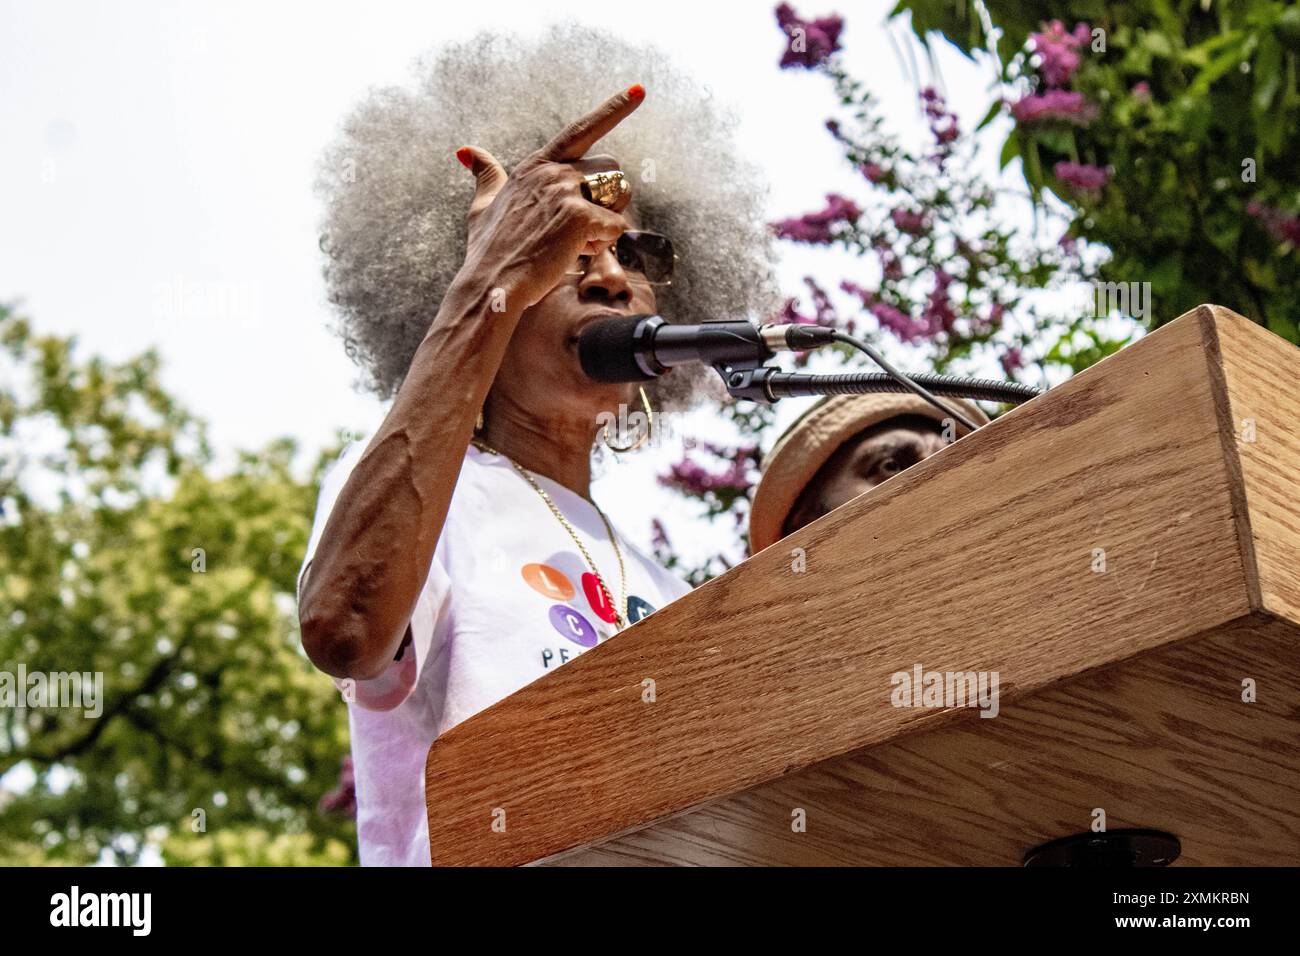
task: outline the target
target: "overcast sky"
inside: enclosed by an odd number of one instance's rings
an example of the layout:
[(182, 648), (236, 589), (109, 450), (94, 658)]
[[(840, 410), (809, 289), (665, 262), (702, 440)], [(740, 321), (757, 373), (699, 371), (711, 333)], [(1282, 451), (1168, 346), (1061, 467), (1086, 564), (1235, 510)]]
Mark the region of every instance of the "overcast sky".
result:
[[(317, 241), (318, 205), (311, 189), (315, 162), (340, 120), (370, 85), (405, 82), (413, 59), (438, 44), (495, 25), (532, 33), (548, 21), (574, 18), (668, 50), (743, 115), (739, 146), (765, 168), (772, 184), (772, 219), (816, 209), (828, 190), (862, 191), (821, 126), (834, 103), (823, 78), (777, 69), (783, 41), (768, 3), (479, 2), (466, 4), (274, 2), (116, 3), (0, 0), (0, 300), (20, 299), (38, 330), (77, 335), (85, 353), (121, 358), (155, 346), (165, 361), (165, 385), (210, 424), (218, 449), (248, 448), (288, 433), (312, 450), (328, 443), (337, 428), (371, 431), (384, 414), (379, 403), (353, 389), (354, 371), (327, 325)], [(795, 4), (802, 16), (849, 12), (844, 40), (850, 65), (882, 99), (891, 127), (913, 137), (922, 129), (914, 84), (905, 77), (883, 21), (891, 3), (874, 0), (839, 6)], [(652, 481), (668, 454), (655, 451), (596, 485), (595, 495), (634, 539), (645, 542), (647, 508), (667, 511), (672, 529), (689, 527), (689, 515)], [(939, 78), (968, 130), (987, 108), (992, 72), (946, 49), (938, 55)], [(834, 276), (822, 251), (787, 250), (782, 272), (791, 292), (808, 271)], [(894, 42), (906, 42), (904, 24), (895, 23)], [(610, 91), (592, 90), (593, 104)]]

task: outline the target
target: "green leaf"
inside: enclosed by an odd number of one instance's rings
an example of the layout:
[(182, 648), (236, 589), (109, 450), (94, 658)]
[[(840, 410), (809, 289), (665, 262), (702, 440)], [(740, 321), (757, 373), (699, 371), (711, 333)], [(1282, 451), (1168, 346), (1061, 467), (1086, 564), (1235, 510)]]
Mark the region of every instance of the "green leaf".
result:
[(1031, 137), (1023, 154), (1025, 174), (1026, 179), (1035, 197), (1042, 191), (1044, 184), (1043, 170), (1037, 142)]
[(1003, 112), (1003, 101), (999, 98), (992, 103), (985, 115), (975, 128), (976, 132), (980, 131), (995, 119), (999, 114)]
[(1291, 51), (1300, 51), (1300, 7), (1291, 6), (1282, 13), (1275, 25), (1277, 35), (1283, 44)]
[(1147, 30), (1142, 33), (1140, 44), (1154, 56), (1169, 59), (1173, 53), (1173, 48), (1168, 37), (1163, 32), (1156, 30)]
[(932, 34), (941, 35), (968, 57), (972, 57), (973, 51), (984, 46), (986, 40), (979, 17), (968, 0), (900, 0), (890, 12), (890, 18), (909, 11), (913, 33), (928, 47)]
[(1253, 67), (1255, 90), (1252, 102), (1257, 113), (1262, 114), (1269, 110), (1280, 87), (1283, 79), (1282, 59), (1283, 53), (1282, 46), (1272, 34), (1264, 34), (1260, 41)]
[(1241, 42), (1244, 36), (1243, 32), (1239, 30), (1231, 30), (1214, 36), (1184, 51), (1181, 58), (1184, 64), (1197, 67), (1204, 67), (1209, 61), (1212, 54), (1221, 49), (1232, 44)]
[(1227, 46), (1210, 60), (1208, 64), (1200, 70), (1188, 91), (1188, 96), (1194, 99), (1204, 97), (1212, 85), (1230, 71), (1239, 68), (1240, 64), (1246, 60), (1254, 44), (1247, 37), (1243, 36)]
[(1300, 341), (1300, 324), (1281, 315), (1270, 314), (1266, 326), (1275, 334), (1293, 343)]
[(1071, 156), (1075, 154), (1074, 135), (1073, 130), (1064, 128), (1058, 129), (1045, 128), (1035, 130), (1033, 136), (1038, 145), (1053, 154)]
[(1013, 131), (1007, 138), (1003, 145), (1000, 155), (999, 168), (1004, 169), (1014, 159), (1020, 155), (1021, 148), (1020, 145), (1021, 134), (1017, 131)]
[(1181, 260), (1178, 255), (1171, 255), (1158, 262), (1148, 275), (1148, 279), (1151, 283), (1153, 295), (1159, 298), (1163, 298), (1169, 293), (1178, 289), (1182, 282), (1183, 272)]
[(1253, 284), (1267, 291), (1275, 291), (1277, 287), (1276, 274), (1274, 267), (1270, 264), (1260, 262), (1252, 258), (1246, 258), (1242, 264), (1247, 277)]

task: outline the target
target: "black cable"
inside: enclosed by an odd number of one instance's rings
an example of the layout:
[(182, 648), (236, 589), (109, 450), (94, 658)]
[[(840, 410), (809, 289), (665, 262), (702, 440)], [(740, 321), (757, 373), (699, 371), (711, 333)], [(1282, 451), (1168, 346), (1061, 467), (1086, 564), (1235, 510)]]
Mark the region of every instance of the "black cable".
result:
[(824, 374), (784, 372), (770, 366), (736, 368), (723, 361), (714, 365), (732, 397), (767, 403), (790, 397), (854, 394), (912, 392), (973, 432), (980, 426), (937, 399), (936, 395), (1018, 405), (1038, 396), (1046, 390), (1018, 382), (990, 379), (972, 379), (937, 373), (906, 374), (893, 366), (869, 344), (831, 327), (803, 324), (765, 325), (760, 330), (768, 347), (809, 351), (835, 342), (845, 344), (865, 354), (886, 371), (882, 373), (853, 372)]
[(977, 430), (979, 426), (965, 415), (939, 401), (934, 395), (905, 374), (891, 365), (882, 355), (867, 343), (837, 330), (830, 338), (834, 341), (846, 344), (866, 354), (892, 378), (907, 390), (913, 392), (938, 409), (964, 426), (971, 431)]

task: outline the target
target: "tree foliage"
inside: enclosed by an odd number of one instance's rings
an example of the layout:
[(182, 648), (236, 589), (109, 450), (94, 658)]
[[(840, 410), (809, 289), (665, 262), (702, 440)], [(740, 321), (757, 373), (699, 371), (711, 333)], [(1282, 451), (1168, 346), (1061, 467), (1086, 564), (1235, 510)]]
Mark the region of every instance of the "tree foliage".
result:
[(1230, 306), (1292, 341), (1300, 341), (1300, 168), (1293, 159), (1300, 144), (1300, 8), (1288, 0), (1161, 0), (1118, 4), (1087, 0), (1062, 4), (1028, 0), (900, 0), (895, 12), (910, 11), (913, 29), (923, 38), (945, 37), (969, 56), (982, 49), (994, 54), (1001, 68), (1002, 97), (1016, 124), (1003, 149), (1003, 163), (1020, 156), (1026, 181), (1035, 192), (1049, 188), (1073, 207), (1072, 235), (1106, 246), (1112, 255), (1100, 270), (1105, 282), (1151, 282), (1153, 326), (1169, 320), (1204, 301)]
[[(812, 72), (826, 80), (835, 94), (835, 109), (826, 122), (827, 142), (859, 176), (860, 187), (850, 195), (828, 194), (822, 207), (772, 224), (776, 236), (784, 241), (851, 253), (851, 264), (834, 279), (809, 275), (774, 321), (827, 325), (870, 340), (885, 352), (907, 347), (906, 368), (987, 375), (992, 365), (1009, 378), (1042, 384), (1074, 373), (1123, 347), (1137, 330), (1132, 320), (1061, 304), (1093, 277), (1074, 241), (1064, 234), (1069, 223), (1042, 210), (1032, 231), (1006, 212), (997, 189), (978, 172), (976, 130), (963, 129), (937, 89), (927, 86), (917, 91), (929, 134), (921, 148), (906, 146), (886, 128), (878, 100), (867, 83), (852, 76), (840, 56), (845, 22), (837, 15), (806, 19), (785, 2), (776, 8), (777, 25), (786, 37), (780, 68)], [(656, 557), (698, 584), (745, 557), (749, 493), (760, 477), (760, 436), (774, 424), (771, 409), (746, 403), (723, 403), (718, 411), (736, 423), (737, 444), (694, 443), (661, 481), (698, 505), (702, 518), (735, 527), (736, 547), (696, 568), (684, 567), (660, 525), (655, 527)], [(843, 348), (821, 350), (815, 359), (818, 371), (839, 371), (865, 367), (861, 353)], [(1027, 195), (1019, 197), (1021, 209), (1032, 209)]]
[(317, 815), (316, 803), (335, 781), (347, 746), (346, 712), (336, 692), (299, 651), (293, 594), (316, 497), (316, 481), (294, 476), (295, 445), (287, 439), (239, 456), (233, 468), (218, 474), (201, 424), (164, 392), (153, 352), (119, 364), (78, 357), (73, 340), (38, 334), (10, 307), (0, 307), (0, 509), (0, 671), (102, 673), (102, 712), (97, 718), (71, 707), (0, 708), (0, 862), (135, 862), (149, 845), (172, 863), (345, 863), (353, 857), (352, 823)]

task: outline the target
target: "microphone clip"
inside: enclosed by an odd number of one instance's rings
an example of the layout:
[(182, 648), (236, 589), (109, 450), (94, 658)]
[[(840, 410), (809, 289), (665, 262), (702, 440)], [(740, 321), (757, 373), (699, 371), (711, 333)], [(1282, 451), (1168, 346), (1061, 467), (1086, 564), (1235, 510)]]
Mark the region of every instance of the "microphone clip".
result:
[(732, 397), (770, 405), (777, 400), (769, 388), (769, 379), (779, 370), (755, 361), (719, 362), (712, 366), (721, 377), (728, 392)]

